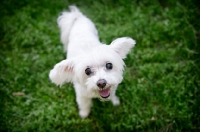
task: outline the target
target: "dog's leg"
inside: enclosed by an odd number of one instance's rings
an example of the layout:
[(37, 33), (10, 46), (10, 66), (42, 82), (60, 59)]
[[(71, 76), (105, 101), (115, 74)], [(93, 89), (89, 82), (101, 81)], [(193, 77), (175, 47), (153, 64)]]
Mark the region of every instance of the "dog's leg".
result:
[(83, 118), (85, 118), (89, 115), (92, 104), (92, 99), (91, 98), (83, 97), (84, 96), (77, 95), (76, 100), (78, 104), (79, 110), (79, 115)]
[(116, 106), (120, 105), (120, 101), (118, 97), (116, 95), (116, 88), (118, 87), (116, 87), (114, 92), (113, 92), (111, 100), (114, 106)]
[(82, 86), (79, 84), (77, 83), (75, 84), (74, 85), (76, 93), (76, 101), (78, 105), (79, 111), (79, 115), (83, 118), (85, 118), (89, 115), (92, 104), (92, 99), (82, 94), (85, 92), (82, 90)]
[(116, 96), (117, 95), (113, 96), (111, 100), (114, 106), (116, 106), (120, 105), (120, 101), (118, 97)]

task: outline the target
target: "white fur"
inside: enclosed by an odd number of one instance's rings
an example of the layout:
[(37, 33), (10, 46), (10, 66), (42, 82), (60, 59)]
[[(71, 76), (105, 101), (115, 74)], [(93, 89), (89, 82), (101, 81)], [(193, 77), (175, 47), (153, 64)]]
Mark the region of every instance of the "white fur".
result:
[[(68, 82), (73, 82), (76, 93), (76, 100), (78, 104), (79, 108), (79, 114), (83, 119), (89, 115), (92, 104), (92, 98), (99, 98), (104, 101), (105, 100), (111, 100), (114, 105), (119, 105), (120, 102), (118, 98), (115, 94), (118, 84), (122, 82), (123, 76), (124, 64), (123, 60), (131, 49), (136, 43), (133, 39), (126, 37), (119, 38), (115, 40), (109, 45), (102, 44), (99, 40), (97, 31), (92, 21), (85, 16), (74, 6), (70, 6), (70, 12), (63, 12), (61, 16), (59, 16), (58, 20), (58, 24), (61, 30), (61, 40), (64, 45), (67, 52), (67, 59), (60, 62), (54, 66), (49, 75), (51, 81), (57, 85), (61, 85)], [(110, 96), (106, 98), (102, 98), (99, 91), (102, 89), (97, 86), (97, 81), (101, 79), (106, 80), (106, 84), (105, 89), (110, 88)], [(86, 68), (90, 68), (92, 70), (92, 74), (88, 76), (85, 72)], [(106, 66), (107, 63), (112, 63), (113, 67), (112, 69), (107, 69)]]

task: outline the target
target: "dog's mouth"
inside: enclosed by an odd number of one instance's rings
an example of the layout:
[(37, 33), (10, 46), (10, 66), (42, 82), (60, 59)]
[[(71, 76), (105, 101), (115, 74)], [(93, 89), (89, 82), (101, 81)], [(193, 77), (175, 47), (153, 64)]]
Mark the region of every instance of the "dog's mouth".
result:
[(108, 98), (110, 95), (110, 87), (108, 88), (99, 90), (99, 93), (102, 98)]

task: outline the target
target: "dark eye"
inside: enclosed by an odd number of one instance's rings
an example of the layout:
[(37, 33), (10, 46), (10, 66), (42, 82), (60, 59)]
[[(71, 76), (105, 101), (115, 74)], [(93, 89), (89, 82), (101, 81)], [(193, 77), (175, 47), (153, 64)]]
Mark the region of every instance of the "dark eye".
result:
[(87, 68), (85, 71), (86, 75), (90, 75), (92, 72), (90, 68)]
[(112, 63), (107, 63), (106, 66), (107, 69), (111, 70), (113, 67)]

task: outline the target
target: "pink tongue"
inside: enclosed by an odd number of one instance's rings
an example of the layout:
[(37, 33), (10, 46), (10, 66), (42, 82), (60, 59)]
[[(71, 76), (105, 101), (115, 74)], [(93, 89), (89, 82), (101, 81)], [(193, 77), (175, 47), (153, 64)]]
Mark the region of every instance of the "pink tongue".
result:
[(107, 88), (107, 89), (100, 91), (99, 92), (101, 97), (108, 97), (110, 93), (110, 88)]

